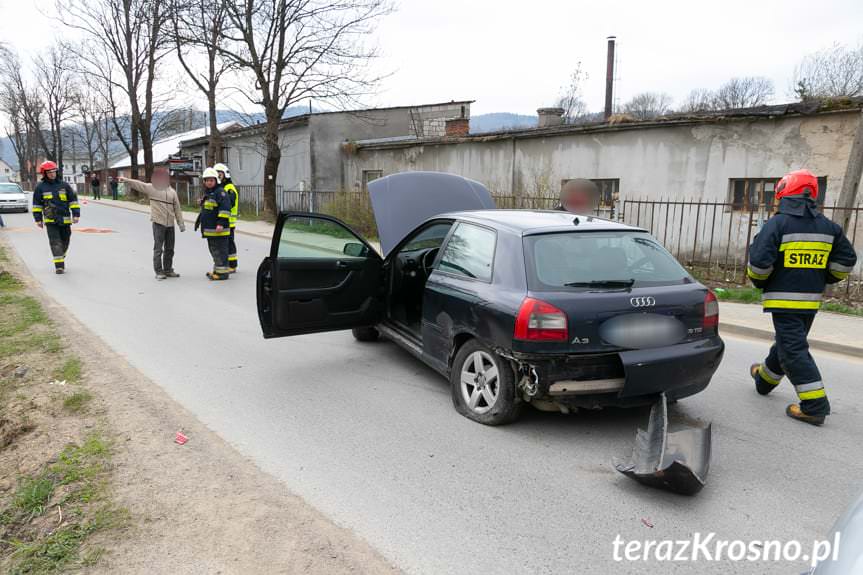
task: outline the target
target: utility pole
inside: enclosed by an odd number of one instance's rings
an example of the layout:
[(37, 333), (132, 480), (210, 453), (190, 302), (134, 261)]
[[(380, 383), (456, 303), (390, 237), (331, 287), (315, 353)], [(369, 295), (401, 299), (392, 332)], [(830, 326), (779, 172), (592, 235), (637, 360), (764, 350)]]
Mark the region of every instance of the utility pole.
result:
[(837, 207), (842, 209), (841, 225), (847, 234), (853, 209), (857, 202), (857, 195), (863, 173), (863, 110), (861, 110), (855, 135), (850, 152)]
[(606, 79), (605, 98), (604, 119), (607, 121), (613, 113), (614, 70), (616, 36), (609, 36), (607, 39), (607, 64)]

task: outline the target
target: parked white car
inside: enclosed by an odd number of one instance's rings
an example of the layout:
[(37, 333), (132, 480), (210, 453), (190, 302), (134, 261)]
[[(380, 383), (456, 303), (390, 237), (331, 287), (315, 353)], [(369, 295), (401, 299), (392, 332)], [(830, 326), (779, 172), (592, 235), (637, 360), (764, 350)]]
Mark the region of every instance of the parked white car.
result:
[(11, 212), (16, 211), (25, 213), (29, 211), (29, 201), (27, 195), (17, 183), (4, 183), (0, 182), (0, 212)]

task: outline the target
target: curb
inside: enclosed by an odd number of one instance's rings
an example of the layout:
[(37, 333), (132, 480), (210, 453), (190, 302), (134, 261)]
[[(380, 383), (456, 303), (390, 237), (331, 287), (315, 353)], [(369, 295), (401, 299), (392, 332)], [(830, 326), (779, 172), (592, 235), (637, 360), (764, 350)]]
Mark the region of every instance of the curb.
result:
[[(772, 342), (774, 339), (774, 334), (771, 330), (766, 330), (733, 323), (723, 323), (720, 319), (720, 334), (724, 331), (726, 333), (760, 339)], [(809, 344), (810, 348), (859, 358), (863, 358), (863, 348), (815, 339), (809, 338)]]
[[(85, 197), (88, 202), (103, 206), (111, 207), (139, 213), (149, 214), (149, 208), (142, 206), (139, 208), (111, 203), (101, 200), (93, 200), (95, 199)], [(272, 240), (272, 235), (267, 235), (254, 232), (251, 232), (235, 228), (237, 234), (240, 234), (267, 240)], [(190, 219), (184, 216), (184, 222), (194, 225), (195, 219)]]

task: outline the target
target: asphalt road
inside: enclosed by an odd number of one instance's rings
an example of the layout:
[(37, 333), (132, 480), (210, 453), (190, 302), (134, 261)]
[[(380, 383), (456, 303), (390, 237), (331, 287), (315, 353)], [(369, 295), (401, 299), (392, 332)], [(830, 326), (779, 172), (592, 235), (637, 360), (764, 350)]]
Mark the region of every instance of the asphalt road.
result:
[(340, 524), (352, 528), (407, 572), (420, 574), (617, 573), (801, 573), (805, 563), (698, 563), (614, 562), (612, 542), (619, 533), (623, 540), (679, 540), (712, 532), (722, 539), (801, 541), (804, 546), (826, 535), (835, 518), (862, 487), (863, 393), (859, 361), (817, 353), (835, 412), (821, 430), (787, 419), (782, 411), (795, 396), (787, 383), (767, 399), (756, 395), (747, 374), (748, 365), (765, 355), (766, 343), (726, 337), (728, 351), (720, 371), (707, 391), (674, 406), (675, 417), (712, 419), (714, 426), (714, 454), (708, 487), (696, 497), (681, 497), (643, 487), (614, 472), (611, 457), (629, 454), (637, 425), (646, 423), (646, 410), (593, 412), (569, 416), (531, 412), (519, 423), (499, 428), (484, 427), (461, 417), (452, 409), (446, 382), (390, 343), (359, 344), (346, 332), (265, 341), (261, 337), (255, 309), (254, 272), (269, 242), (239, 235), (240, 273), (227, 282), (209, 283), (203, 274), (211, 265), (204, 241), (190, 230), (178, 236), (176, 268), (183, 278), (156, 283), (151, 268), (151, 232), (147, 216), (121, 209), (84, 205), (82, 226), (111, 228), (116, 234), (74, 233), (65, 276), (54, 276), (45, 232), (35, 228), (29, 215), (6, 215), (6, 235), (46, 291), (232, 445)]

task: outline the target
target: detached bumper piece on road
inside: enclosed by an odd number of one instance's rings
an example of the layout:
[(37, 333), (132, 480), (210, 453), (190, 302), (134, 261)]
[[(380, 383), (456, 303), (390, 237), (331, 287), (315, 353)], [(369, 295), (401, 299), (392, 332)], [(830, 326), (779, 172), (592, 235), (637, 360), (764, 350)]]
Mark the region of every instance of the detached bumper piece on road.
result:
[(692, 427), (669, 433), (668, 428), (667, 400), (664, 392), (658, 401), (652, 406), (647, 430), (639, 429), (636, 438), (636, 443), (630, 462), (615, 461), (615, 468), (626, 476), (646, 485), (686, 495), (694, 495), (704, 487), (709, 469), (711, 453), (711, 424), (701, 427)]

